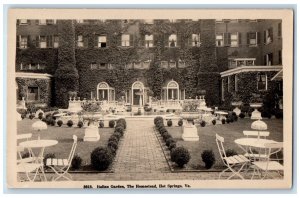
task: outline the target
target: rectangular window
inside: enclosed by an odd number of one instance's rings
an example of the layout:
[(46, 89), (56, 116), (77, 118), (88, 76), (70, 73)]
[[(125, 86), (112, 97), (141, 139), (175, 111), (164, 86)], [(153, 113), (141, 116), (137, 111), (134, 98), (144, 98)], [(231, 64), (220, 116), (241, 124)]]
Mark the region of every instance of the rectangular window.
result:
[(264, 32), (264, 43), (266, 44), (270, 44), (273, 40), (273, 28), (270, 28), (265, 31)]
[(175, 34), (171, 34), (169, 37), (169, 47), (176, 47), (177, 45), (177, 35)]
[(230, 39), (231, 41), (230, 46), (233, 47), (237, 47), (238, 45), (238, 33), (231, 33)]
[(192, 46), (198, 46), (199, 48), (200, 44), (200, 34), (192, 34)]
[(257, 46), (257, 32), (249, 32), (248, 35), (248, 42), (249, 46)]
[(28, 46), (28, 37), (26, 36), (20, 36), (20, 48), (22, 49), (26, 49)]
[(265, 65), (269, 66), (273, 65), (273, 54), (271, 53), (267, 54), (266, 54), (264, 58), (265, 62)]
[(126, 69), (132, 69), (133, 68), (133, 64), (131, 63), (127, 63), (125, 66)]
[(105, 48), (107, 45), (107, 37), (105, 36), (98, 36), (98, 47), (101, 48)]
[(222, 34), (216, 34), (216, 46), (219, 47), (224, 46), (224, 35)]
[(40, 41), (39, 39), (40, 43), (40, 48), (47, 48), (47, 43), (46, 36), (40, 36)]
[(267, 75), (261, 75), (261, 74), (257, 76), (257, 90), (261, 91), (266, 90), (267, 90)]
[(97, 63), (93, 63), (90, 65), (91, 69), (98, 69), (98, 64)]
[(282, 51), (280, 49), (278, 52), (278, 64), (281, 65), (282, 65)]
[(234, 79), (235, 90), (237, 93), (238, 89), (238, 76), (236, 75), (235, 74)]
[(121, 41), (122, 39), (122, 46), (130, 46), (130, 35), (128, 34), (122, 34)]
[(230, 76), (228, 76), (227, 81), (228, 84), (227, 91), (230, 92)]
[(47, 24), (46, 19), (43, 19), (39, 20), (39, 25), (46, 25)]
[(223, 102), (225, 99), (225, 94), (224, 83), (224, 79), (222, 79), (221, 90), (221, 98)]
[(162, 69), (163, 68), (168, 68), (168, 62), (166, 61), (161, 61), (160, 65)]
[(54, 20), (52, 19), (47, 19), (46, 22), (47, 25), (53, 25), (54, 24)]
[(178, 60), (178, 68), (184, 68), (185, 66), (185, 62), (182, 60)]
[(137, 69), (141, 69), (142, 67), (141, 62), (134, 62), (134, 68)]
[(145, 35), (145, 46), (146, 48), (153, 47), (153, 35)]
[(148, 69), (150, 66), (150, 62), (152, 61), (148, 60), (143, 62), (143, 67), (144, 69)]
[(106, 69), (108, 66), (108, 64), (104, 63), (100, 63), (99, 65), (99, 69)]
[(39, 92), (38, 87), (28, 87), (27, 94), (27, 100), (30, 101), (35, 101), (39, 100)]
[(282, 35), (282, 23), (278, 23), (278, 37), (281, 37)]
[(27, 25), (28, 24), (28, 20), (26, 19), (20, 19), (19, 22), (20, 25)]
[(176, 62), (172, 60), (169, 62), (169, 67), (172, 68), (176, 68)]
[(54, 36), (53, 45), (54, 48), (58, 48), (59, 46), (59, 37), (58, 36)]
[(83, 40), (83, 36), (82, 35), (78, 35), (77, 38), (77, 46), (79, 47), (83, 47), (84, 45)]

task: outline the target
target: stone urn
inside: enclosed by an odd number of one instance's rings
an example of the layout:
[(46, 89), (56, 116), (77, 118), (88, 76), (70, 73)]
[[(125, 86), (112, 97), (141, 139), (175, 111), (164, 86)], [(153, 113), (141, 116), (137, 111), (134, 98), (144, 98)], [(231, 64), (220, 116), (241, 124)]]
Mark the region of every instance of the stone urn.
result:
[(257, 120), (262, 119), (261, 112), (258, 111), (258, 108), (262, 107), (263, 104), (261, 103), (250, 103), (250, 107), (254, 108), (255, 110), (252, 112), (251, 119), (255, 119)]
[(237, 116), (239, 116), (241, 112), (241, 111), (240, 107), (243, 103), (240, 101), (236, 102), (232, 102), (231, 104), (234, 108), (235, 107), (233, 111), (234, 112), (235, 112)]
[(185, 141), (199, 141), (199, 137), (198, 135), (196, 126), (193, 124), (193, 120), (195, 119), (199, 119), (199, 113), (197, 112), (183, 112), (182, 111), (181, 116), (184, 121), (183, 126), (182, 125), (183, 129), (182, 139)]

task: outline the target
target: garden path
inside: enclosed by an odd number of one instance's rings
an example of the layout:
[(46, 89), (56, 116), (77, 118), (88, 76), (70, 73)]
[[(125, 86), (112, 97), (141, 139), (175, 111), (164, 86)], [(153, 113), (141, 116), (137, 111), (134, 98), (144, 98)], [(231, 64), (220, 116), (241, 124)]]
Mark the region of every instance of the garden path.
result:
[(169, 168), (161, 147), (155, 134), (153, 130), (153, 120), (135, 120), (127, 119), (127, 128), (122, 141), (120, 143), (116, 158), (116, 159), (113, 165), (113, 169), (115, 173), (145, 173), (164, 172), (168, 172), (171, 170)]

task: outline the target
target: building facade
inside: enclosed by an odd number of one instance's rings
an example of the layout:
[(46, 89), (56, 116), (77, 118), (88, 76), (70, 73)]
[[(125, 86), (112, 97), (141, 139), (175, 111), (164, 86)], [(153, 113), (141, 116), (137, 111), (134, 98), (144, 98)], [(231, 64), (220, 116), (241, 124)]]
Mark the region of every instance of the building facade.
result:
[[(282, 68), (282, 55), (281, 20), (214, 20), (210, 19), (192, 20), (33, 20), (19, 19), (17, 23), (16, 73), (17, 91), (17, 99), (24, 98), (27, 103), (40, 103), (52, 106), (65, 107), (68, 100), (68, 93), (75, 92), (81, 98), (111, 101), (123, 100), (133, 105), (138, 105), (141, 96), (143, 105), (149, 102), (150, 96), (162, 101), (175, 100), (183, 100), (189, 98), (194, 98), (205, 93), (207, 105), (220, 105), (228, 103), (234, 97), (246, 102), (250, 92), (257, 93), (269, 91), (271, 87), (280, 87), (280, 80), (271, 80)], [(69, 76), (71, 80), (66, 80), (63, 76)]]

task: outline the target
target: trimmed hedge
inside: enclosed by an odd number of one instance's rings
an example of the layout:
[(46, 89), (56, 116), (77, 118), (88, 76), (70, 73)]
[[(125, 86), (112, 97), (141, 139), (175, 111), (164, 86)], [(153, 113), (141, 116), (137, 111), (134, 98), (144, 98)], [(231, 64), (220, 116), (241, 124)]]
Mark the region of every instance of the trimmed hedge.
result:
[(178, 166), (178, 167), (183, 168), (185, 164), (187, 164), (189, 161), (191, 157), (190, 158), (190, 154), (189, 152), (186, 148), (182, 147), (178, 147), (176, 148), (171, 150), (171, 161), (175, 162)]
[(210, 169), (212, 167), (216, 160), (215, 161), (215, 156), (212, 150), (204, 150), (201, 155), (202, 160), (205, 164), (205, 168), (208, 169)]
[(98, 147), (94, 149), (91, 154), (91, 163), (94, 169), (101, 171), (105, 170), (109, 167), (113, 160), (113, 155), (110, 149), (103, 147)]

